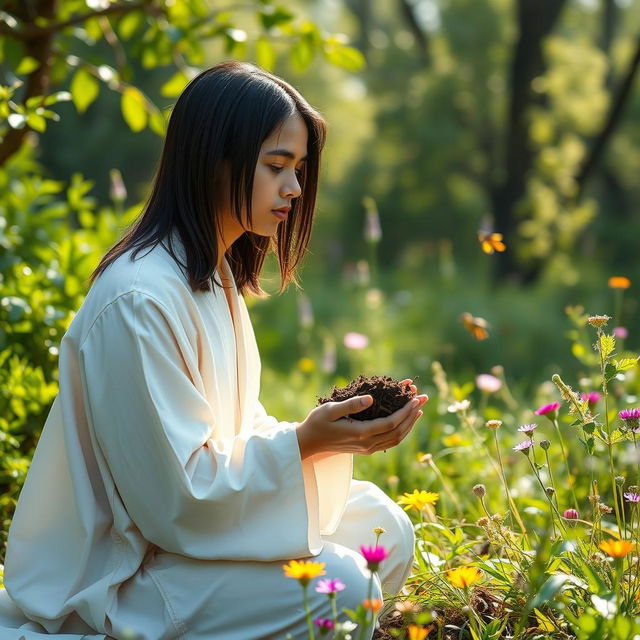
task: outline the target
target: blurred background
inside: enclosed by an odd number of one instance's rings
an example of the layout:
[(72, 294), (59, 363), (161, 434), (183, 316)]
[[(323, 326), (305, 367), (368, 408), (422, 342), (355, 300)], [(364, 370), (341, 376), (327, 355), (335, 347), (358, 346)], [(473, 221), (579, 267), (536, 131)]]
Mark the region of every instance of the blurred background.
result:
[[(229, 57), (257, 62), (293, 83), (326, 118), (330, 127), (311, 249), (301, 271), (301, 289), (248, 301), (263, 359), (263, 404), (282, 420), (301, 420), (321, 396), (361, 373), (413, 378), (432, 398), (432, 416), (425, 415), (405, 449), (413, 454), (443, 445), (430, 427), (438, 411), (438, 390), (433, 380), (434, 362), (441, 363), (453, 383), (454, 398), (483, 395), (475, 376), (492, 372), (516, 398), (545, 399), (544, 383), (556, 371), (578, 386), (595, 357), (583, 332), (585, 313), (609, 314), (625, 348), (638, 348), (637, 305), (640, 174), (640, 4), (631, 0), (295, 0), (282, 5), (270, 0), (237, 3), (208, 0), (4, 0), (0, 5), (0, 439), (5, 529), (57, 386), (57, 346), (88, 289), (88, 275), (140, 210), (156, 169), (167, 115), (182, 87), (200, 70)], [(378, 464), (376, 457), (359, 462), (358, 473), (375, 479), (401, 473), (403, 449)], [(279, 284), (272, 261), (265, 271), (265, 287), (275, 294)]]

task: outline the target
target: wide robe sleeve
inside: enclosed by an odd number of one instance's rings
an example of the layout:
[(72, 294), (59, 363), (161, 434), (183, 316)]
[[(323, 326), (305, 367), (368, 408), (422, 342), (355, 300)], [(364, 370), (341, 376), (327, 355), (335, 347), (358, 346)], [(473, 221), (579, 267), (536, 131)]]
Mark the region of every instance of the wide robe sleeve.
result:
[(211, 406), (197, 373), (197, 349), (181, 326), (164, 305), (146, 293), (131, 291), (117, 298), (99, 314), (79, 349), (88, 409), (99, 456), (103, 457), (104, 472), (111, 474), (116, 489), (112, 501), (120, 500), (144, 537), (162, 549), (200, 559), (254, 560), (269, 561), (310, 555), (305, 481), (294, 425), (265, 433), (240, 433), (234, 437), (216, 438), (218, 407)]

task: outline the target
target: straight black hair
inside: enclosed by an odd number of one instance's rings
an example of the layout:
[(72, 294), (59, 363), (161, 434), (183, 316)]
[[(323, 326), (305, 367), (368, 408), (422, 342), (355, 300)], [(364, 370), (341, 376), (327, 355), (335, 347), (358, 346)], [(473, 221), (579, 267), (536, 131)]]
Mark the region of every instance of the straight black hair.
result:
[[(290, 116), (297, 113), (304, 119), (308, 132), (307, 159), (300, 174), (301, 196), (292, 200), (288, 219), (279, 224), (276, 236), (272, 239), (245, 231), (226, 252), (239, 292), (265, 295), (259, 283), (259, 275), (270, 246), (277, 255), (281, 277), (281, 292), (289, 282), (297, 284), (295, 273), (309, 243), (315, 207), (321, 154), (326, 134), (326, 124), (322, 118), (293, 87), (280, 78), (248, 63), (229, 61), (217, 65), (199, 74), (186, 87), (172, 110), (159, 165), (149, 197), (140, 216), (123, 236), (104, 256), (90, 278), (91, 284), (117, 258), (132, 247), (131, 260), (144, 248), (155, 246), (168, 236), (169, 254), (185, 269), (191, 290), (210, 291), (212, 282), (221, 286), (213, 277), (218, 260), (218, 241), (221, 231), (220, 202), (231, 201), (234, 216), (243, 225), (243, 209), (250, 227), (254, 172), (262, 143)], [(187, 265), (182, 264), (171, 246), (171, 232), (178, 232), (185, 249)], [(227, 184), (230, 194), (221, 192)]]

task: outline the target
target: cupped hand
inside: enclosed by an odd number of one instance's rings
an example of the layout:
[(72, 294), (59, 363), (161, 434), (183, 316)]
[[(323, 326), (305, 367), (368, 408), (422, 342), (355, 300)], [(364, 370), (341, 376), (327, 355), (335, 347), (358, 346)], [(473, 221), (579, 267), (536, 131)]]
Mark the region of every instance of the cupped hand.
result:
[[(425, 395), (418, 395), (392, 414), (388, 416), (365, 421), (352, 419), (347, 416), (364, 410), (373, 403), (373, 398), (369, 395), (355, 397), (341, 402), (327, 402), (313, 409), (297, 428), (297, 435), (302, 459), (321, 452), (348, 453), (369, 455), (377, 451), (389, 449), (400, 443), (409, 433), (417, 420), (422, 414), (420, 408), (429, 398)], [(408, 384), (415, 393), (417, 389), (408, 378), (401, 383)]]

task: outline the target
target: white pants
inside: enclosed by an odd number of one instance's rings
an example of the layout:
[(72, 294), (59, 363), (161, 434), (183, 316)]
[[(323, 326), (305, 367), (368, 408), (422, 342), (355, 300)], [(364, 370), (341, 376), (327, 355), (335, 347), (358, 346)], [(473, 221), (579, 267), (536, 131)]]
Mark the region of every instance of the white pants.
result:
[[(301, 587), (296, 580), (283, 577), (282, 562), (201, 561), (170, 553), (160, 552), (150, 558), (138, 573), (120, 587), (116, 604), (107, 614), (114, 625), (110, 635), (117, 640), (135, 639), (140, 640), (284, 640), (289, 633), (296, 640), (307, 640), (307, 634)], [(340, 578), (347, 588), (337, 594), (337, 607), (355, 609), (368, 596), (369, 576), (364, 559), (358, 551), (359, 545), (375, 543), (374, 527), (386, 529), (379, 542), (391, 553), (379, 568), (380, 581), (374, 580), (372, 598), (382, 598), (382, 592), (394, 594), (399, 591), (410, 573), (413, 560), (414, 538), (413, 528), (406, 514), (377, 487), (369, 482), (353, 481), (347, 506), (338, 530), (326, 539), (323, 551), (312, 560), (326, 563), (326, 578)], [(23, 634), (26, 640), (43, 640), (48, 635), (34, 632), (39, 625), (29, 624), (7, 627), (2, 624), (16, 624), (19, 616), (5, 591), (0, 591), (0, 640), (18, 640)], [(331, 617), (328, 596), (314, 592), (313, 581), (308, 590), (313, 617)], [(104, 636), (86, 628), (86, 635), (74, 635), (83, 629), (75, 627), (72, 634), (55, 634), (59, 640), (103, 640)], [(144, 619), (144, 611), (164, 611), (164, 616)], [(256, 530), (256, 544), (260, 545), (260, 532)], [(145, 628), (140, 628), (143, 618)]]

